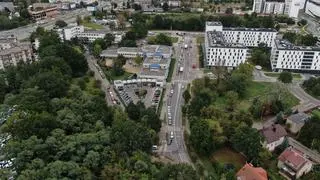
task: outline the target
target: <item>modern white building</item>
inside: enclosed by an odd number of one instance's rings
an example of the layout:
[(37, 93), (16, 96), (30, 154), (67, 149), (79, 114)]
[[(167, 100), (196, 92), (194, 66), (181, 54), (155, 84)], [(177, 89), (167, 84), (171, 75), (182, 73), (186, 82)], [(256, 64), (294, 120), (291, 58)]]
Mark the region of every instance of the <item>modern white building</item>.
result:
[(298, 16), (299, 10), (304, 8), (304, 5), (306, 0), (254, 0), (253, 11), (260, 14), (283, 14), (296, 19)]
[(305, 9), (305, 13), (311, 16), (318, 18), (320, 18), (320, 0), (307, 0)]
[(273, 71), (281, 71), (286, 70), (311, 72), (320, 71), (320, 47), (316, 46), (312, 47), (298, 46), (296, 46), (285, 40), (280, 40), (276, 39), (273, 47), (271, 51), (271, 58), (270, 56), (271, 66)]
[(245, 62), (249, 56), (249, 52), (251, 47), (257, 47), (261, 43), (265, 43), (268, 47), (272, 47), (273, 40), (276, 39), (277, 31), (273, 29), (259, 28), (224, 28), (220, 22), (206, 22), (205, 47), (205, 66), (225, 66), (231, 68), (237, 67), (240, 64)]
[(104, 38), (107, 32), (102, 30), (101, 31), (91, 30), (85, 30), (84, 26), (81, 25), (79, 26), (75, 24), (72, 24), (62, 29), (58, 29), (57, 31), (61, 39), (66, 40), (70, 40), (73, 38), (77, 37), (81, 40), (92, 42), (97, 39), (100, 38)]

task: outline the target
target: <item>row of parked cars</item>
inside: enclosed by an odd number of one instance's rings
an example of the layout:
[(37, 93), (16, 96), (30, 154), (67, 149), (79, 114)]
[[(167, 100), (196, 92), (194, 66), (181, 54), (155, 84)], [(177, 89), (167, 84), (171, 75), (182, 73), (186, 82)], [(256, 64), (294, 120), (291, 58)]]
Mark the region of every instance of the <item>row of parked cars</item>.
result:
[(130, 96), (129, 97), (127, 93), (124, 89), (120, 91), (119, 92), (119, 93), (122, 99), (126, 106), (131, 102), (132, 102), (132, 98)]
[(152, 100), (152, 105), (157, 105), (159, 102), (161, 94), (161, 90), (158, 88), (156, 88), (156, 90), (154, 92)]

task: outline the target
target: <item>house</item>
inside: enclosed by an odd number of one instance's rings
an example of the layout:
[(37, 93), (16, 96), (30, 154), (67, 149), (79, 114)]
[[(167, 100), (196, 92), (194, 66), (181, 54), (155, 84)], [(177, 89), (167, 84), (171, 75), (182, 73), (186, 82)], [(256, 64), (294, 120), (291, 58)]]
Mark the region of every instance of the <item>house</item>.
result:
[(296, 133), (300, 131), (300, 129), (304, 126), (305, 122), (309, 119), (309, 116), (307, 114), (300, 112), (301, 113), (294, 114), (288, 117), (286, 123), (287, 124), (289, 125), (289, 129), (292, 133)]
[(291, 147), (289, 147), (283, 152), (282, 152), (278, 158), (278, 165), (277, 165), (280, 170), (279, 173), (285, 177), (289, 179), (297, 179), (301, 177), (302, 175), (306, 174), (312, 170), (312, 162), (306, 158), (306, 156), (301, 152)]
[(247, 163), (237, 172), (236, 177), (237, 180), (268, 180), (267, 172), (262, 168), (260, 167), (255, 167), (251, 164)]
[(263, 146), (269, 150), (269, 151), (273, 151), (275, 148), (283, 143), (286, 137), (287, 133), (285, 129), (279, 124), (273, 124), (273, 125), (266, 128), (263, 128), (260, 132), (265, 139), (264, 143), (263, 141)]

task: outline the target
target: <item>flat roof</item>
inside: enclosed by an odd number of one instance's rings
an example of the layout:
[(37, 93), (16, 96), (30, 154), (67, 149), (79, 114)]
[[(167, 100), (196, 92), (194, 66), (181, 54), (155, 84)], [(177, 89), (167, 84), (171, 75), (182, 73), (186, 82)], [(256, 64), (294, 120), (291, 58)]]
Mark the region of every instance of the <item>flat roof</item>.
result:
[(210, 31), (206, 32), (207, 43), (208, 47), (213, 47), (230, 48), (248, 48), (244, 45), (239, 43), (228, 43), (224, 37), (222, 33), (223, 32), (215, 31)]
[(207, 20), (206, 25), (211, 26), (222, 26), (222, 23), (219, 21), (208, 21)]
[(142, 50), (142, 52), (147, 53), (154, 53), (159, 52), (165, 54), (171, 54), (171, 48), (172, 48), (171, 46), (161, 45), (146, 45), (141, 48)]
[(254, 28), (238, 27), (223, 27), (223, 31), (248, 31), (263, 32), (276, 32), (278, 31), (272, 28)]
[(116, 51), (121, 52), (131, 52), (138, 53), (139, 52), (139, 48), (135, 47), (121, 47)]
[(303, 51), (320, 51), (320, 47), (318, 46), (297, 46), (293, 44), (287, 40), (283, 39), (284, 40), (276, 39), (275, 42), (275, 44), (277, 48), (277, 50), (286, 50)]
[(11, 48), (5, 49), (0, 51), (0, 55), (5, 55), (13, 53), (22, 52), (20, 51), (30, 50), (31, 52), (31, 45), (29, 44), (30, 45), (26, 44), (21, 44), (19, 45)]
[(153, 57), (146, 57), (144, 58), (144, 62), (142, 63), (147, 64), (160, 64), (160, 65), (164, 64), (168, 64), (169, 60), (169, 58), (157, 57), (151, 56)]
[(166, 73), (166, 70), (164, 69), (156, 69), (142, 68), (140, 72), (140, 75), (145, 76), (162, 76), (164, 77)]

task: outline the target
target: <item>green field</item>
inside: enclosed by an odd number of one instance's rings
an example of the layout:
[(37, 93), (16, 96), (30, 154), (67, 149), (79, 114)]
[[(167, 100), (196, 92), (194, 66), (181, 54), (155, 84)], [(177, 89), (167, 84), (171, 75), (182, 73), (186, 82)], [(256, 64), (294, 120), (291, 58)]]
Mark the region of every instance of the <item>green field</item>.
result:
[(245, 157), (239, 153), (229, 148), (225, 147), (214, 152), (211, 157), (211, 162), (218, 162), (224, 164), (232, 164), (235, 166), (236, 170), (240, 169), (245, 163), (246, 161)]
[[(280, 73), (268, 72), (263, 73), (267, 76), (272, 77), (279, 77)], [(301, 79), (302, 78), (300, 74), (296, 73), (292, 73), (293, 78), (296, 79)]]
[(167, 78), (167, 82), (171, 82), (172, 76), (173, 75), (175, 66), (176, 60), (175, 58), (171, 58), (170, 66), (169, 71)]
[[(246, 96), (242, 99), (240, 99), (240, 101), (238, 104), (238, 108), (244, 110), (248, 110), (254, 98), (258, 97), (262, 98), (266, 98), (266, 97), (270, 92), (272, 89), (277, 88), (274, 83), (262, 82), (250, 82), (250, 84), (247, 90)], [(299, 100), (297, 98), (287, 91), (283, 94), (285, 94), (283, 98), (286, 103), (291, 107), (295, 106), (295, 105), (299, 104)], [(218, 107), (224, 108), (226, 105), (226, 101), (225, 97), (218, 97), (215, 102), (214, 104)]]
[(101, 25), (95, 23), (83, 21), (84, 22), (81, 22), (82, 25), (87, 28), (95, 30), (103, 29), (104, 27)]

